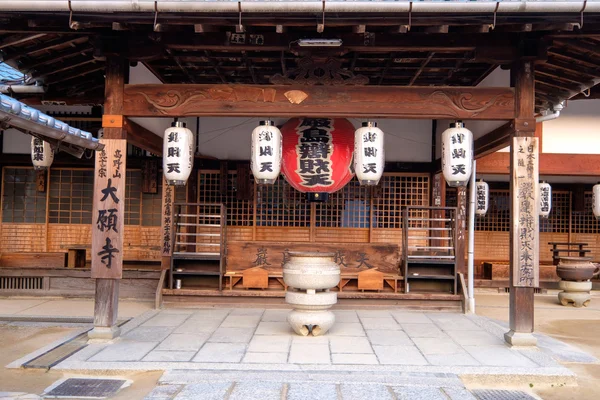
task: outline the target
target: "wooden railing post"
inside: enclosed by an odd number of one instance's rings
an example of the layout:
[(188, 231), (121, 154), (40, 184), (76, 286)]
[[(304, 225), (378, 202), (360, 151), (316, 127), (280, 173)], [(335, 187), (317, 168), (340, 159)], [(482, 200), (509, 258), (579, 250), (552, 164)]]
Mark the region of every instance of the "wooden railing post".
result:
[(94, 317), (94, 329), (87, 334), (91, 339), (112, 339), (121, 333), (117, 324), (118, 310), (119, 284), (122, 277), (124, 234), (125, 187), (127, 148), (126, 136), (123, 126), (123, 92), (127, 63), (122, 57), (107, 57), (105, 100), (103, 122), (104, 134), (101, 140), (105, 147), (102, 151), (97, 152), (95, 162), (92, 225), (92, 254), (91, 277), (96, 279)]
[(538, 139), (534, 137), (535, 131), (534, 104), (534, 67), (532, 61), (518, 61), (512, 70), (515, 87), (515, 110), (516, 118), (513, 122), (515, 131), (511, 140), (510, 183), (511, 208), (510, 247), (510, 331), (505, 334), (505, 339), (508, 344), (518, 346), (533, 346), (537, 343), (532, 333), (534, 329), (534, 290), (539, 284), (539, 223), (538, 208), (539, 196), (538, 192), (539, 162)]

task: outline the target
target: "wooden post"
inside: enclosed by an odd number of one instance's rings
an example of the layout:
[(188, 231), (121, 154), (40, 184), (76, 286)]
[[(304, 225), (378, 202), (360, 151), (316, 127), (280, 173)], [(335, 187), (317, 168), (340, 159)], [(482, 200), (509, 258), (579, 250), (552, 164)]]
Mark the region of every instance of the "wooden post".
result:
[(456, 259), (456, 273), (461, 273), (466, 274), (465, 263), (466, 226), (466, 222), (467, 214), (466, 216), (467, 204), (467, 186), (459, 186), (457, 189), (457, 200), (456, 231), (456, 247), (455, 245), (456, 253), (455, 255)]
[(539, 285), (539, 227), (538, 204), (539, 200), (538, 187), (539, 174), (538, 170), (539, 164), (538, 139), (534, 137), (535, 131), (534, 104), (534, 75), (533, 64), (529, 61), (519, 61), (512, 70), (515, 87), (515, 95), (516, 119), (512, 122), (515, 130), (511, 143), (510, 172), (511, 218), (510, 241), (510, 331), (505, 334), (505, 339), (508, 344), (515, 346), (535, 346), (536, 340), (532, 333), (534, 329), (534, 288)]
[(109, 57), (107, 61), (106, 74), (105, 103), (103, 119), (104, 134), (101, 141), (106, 147), (95, 155), (92, 232), (92, 264), (91, 277), (96, 279), (94, 317), (94, 329), (88, 333), (90, 339), (112, 339), (120, 334), (120, 330), (117, 325), (119, 286), (123, 264), (125, 185), (127, 149), (126, 135), (123, 126), (123, 90), (127, 63), (121, 57)]

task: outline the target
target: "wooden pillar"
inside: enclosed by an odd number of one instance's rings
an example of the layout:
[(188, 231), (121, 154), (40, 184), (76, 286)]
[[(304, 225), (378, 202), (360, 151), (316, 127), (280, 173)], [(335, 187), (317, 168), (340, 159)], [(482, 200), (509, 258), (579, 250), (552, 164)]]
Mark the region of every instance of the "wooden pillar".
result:
[(93, 339), (111, 339), (119, 335), (120, 331), (117, 325), (119, 288), (123, 264), (125, 189), (127, 148), (126, 136), (123, 126), (123, 93), (127, 62), (119, 57), (109, 57), (107, 61), (105, 99), (103, 122), (104, 134), (100, 142), (106, 146), (95, 156), (92, 232), (92, 256), (91, 277), (96, 279), (94, 317), (94, 329), (87, 335)]
[(534, 288), (539, 286), (539, 224), (538, 207), (539, 161), (538, 140), (535, 136), (534, 99), (534, 67), (531, 61), (519, 61), (512, 70), (512, 77), (515, 87), (515, 98), (516, 118), (513, 122), (515, 131), (511, 140), (510, 159), (510, 188), (511, 204), (510, 215), (511, 219), (510, 238), (510, 331), (505, 334), (505, 339), (508, 344), (515, 346), (535, 346), (536, 340), (532, 333), (534, 329)]

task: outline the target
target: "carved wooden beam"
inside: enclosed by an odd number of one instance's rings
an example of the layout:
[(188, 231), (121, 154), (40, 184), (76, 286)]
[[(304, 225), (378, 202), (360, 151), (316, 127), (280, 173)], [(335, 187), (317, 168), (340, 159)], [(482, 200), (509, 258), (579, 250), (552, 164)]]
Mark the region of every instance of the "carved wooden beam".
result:
[(515, 115), (514, 88), (504, 88), (442, 87), (344, 86), (223, 85), (197, 85), (166, 84), (162, 85), (125, 85), (123, 115), (133, 117), (231, 116), (253, 116), (262, 115), (288, 117), (359, 117), (402, 118), (501, 120), (513, 119)]
[[(594, 154), (566, 154), (540, 153), (540, 167), (539, 171), (540, 175), (582, 176), (596, 176), (600, 175), (600, 155)], [(510, 153), (506, 152), (497, 152), (481, 158), (477, 161), (477, 174), (509, 174)]]

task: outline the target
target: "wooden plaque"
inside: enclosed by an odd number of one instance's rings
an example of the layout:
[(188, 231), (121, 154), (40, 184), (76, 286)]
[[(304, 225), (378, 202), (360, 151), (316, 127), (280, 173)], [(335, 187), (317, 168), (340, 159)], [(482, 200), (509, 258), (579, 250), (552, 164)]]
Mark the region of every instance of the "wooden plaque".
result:
[(167, 182), (163, 175), (162, 191), (161, 236), (161, 253), (163, 257), (171, 257), (173, 250), (173, 242), (172, 244), (174, 226), (173, 215), (174, 210), (173, 206), (175, 195), (175, 188), (167, 183)]
[(511, 265), (513, 270), (512, 278), (514, 287), (539, 287), (539, 202), (538, 139), (534, 137), (514, 137), (511, 149), (512, 178), (511, 185), (512, 196), (511, 225), (511, 239), (513, 243)]
[(94, 176), (92, 235), (92, 253), (91, 278), (116, 279), (121, 279), (122, 273), (124, 225), (125, 187), (127, 147), (126, 140), (120, 139), (99, 139), (105, 146), (102, 151), (96, 152)]

